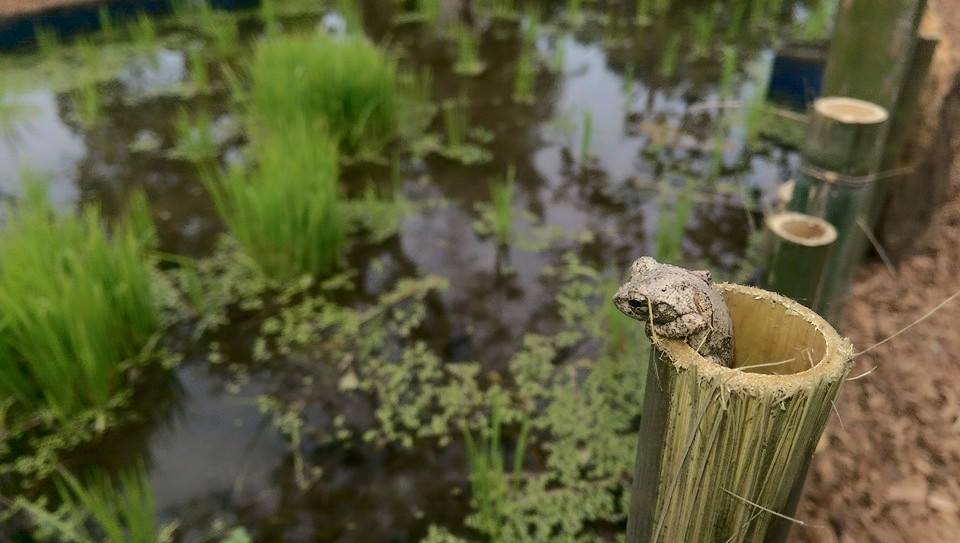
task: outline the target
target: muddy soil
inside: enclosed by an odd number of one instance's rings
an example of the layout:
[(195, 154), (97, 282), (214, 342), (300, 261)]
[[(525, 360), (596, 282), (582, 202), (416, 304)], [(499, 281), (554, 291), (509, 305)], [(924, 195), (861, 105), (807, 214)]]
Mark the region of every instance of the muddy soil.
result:
[[(797, 517), (812, 526), (795, 526), (792, 541), (889, 542), (955, 542), (960, 540), (960, 326), (960, 295), (936, 313), (898, 337), (860, 357), (851, 374), (852, 378), (876, 366), (871, 374), (847, 383), (816, 454)], [(926, 249), (905, 260), (893, 276), (882, 264), (874, 263), (862, 270), (845, 314), (845, 332), (861, 350), (887, 338), (960, 290), (960, 179), (954, 174), (950, 202), (938, 213)]]

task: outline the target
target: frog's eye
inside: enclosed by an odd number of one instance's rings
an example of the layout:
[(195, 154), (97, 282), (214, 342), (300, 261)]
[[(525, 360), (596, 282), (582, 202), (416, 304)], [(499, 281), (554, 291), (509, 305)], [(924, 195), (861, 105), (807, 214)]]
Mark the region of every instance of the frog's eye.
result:
[(645, 299), (639, 298), (641, 299), (632, 299), (628, 301), (629, 306), (634, 310), (638, 312), (644, 310), (646, 306)]

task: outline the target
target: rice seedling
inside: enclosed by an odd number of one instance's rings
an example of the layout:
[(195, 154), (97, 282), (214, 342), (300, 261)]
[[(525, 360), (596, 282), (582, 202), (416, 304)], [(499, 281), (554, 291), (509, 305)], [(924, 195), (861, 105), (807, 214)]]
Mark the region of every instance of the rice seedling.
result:
[(188, 113), (185, 109), (181, 108), (178, 112), (175, 126), (177, 135), (175, 148), (170, 152), (172, 156), (194, 162), (202, 162), (216, 157), (219, 152), (219, 146), (213, 133), (209, 114), (204, 110), (192, 115)]
[(670, 10), (672, 4), (672, 0), (653, 0), (652, 8), (653, 14), (660, 15), (664, 14)]
[(479, 58), (477, 42), (472, 30), (465, 25), (461, 24), (454, 27), (453, 32), (457, 47), (457, 57), (453, 67), (454, 73), (465, 76), (476, 76), (480, 74), (485, 70), (486, 66)]
[(810, 41), (825, 39), (829, 34), (830, 27), (837, 4), (837, 0), (816, 0), (813, 4), (806, 16), (797, 33), (797, 38)]
[(734, 79), (736, 74), (737, 60), (736, 50), (731, 46), (723, 46), (721, 54), (721, 76), (718, 93), (722, 101), (729, 98), (733, 95)]
[(708, 10), (697, 12), (690, 12), (689, 16), (692, 35), (692, 44), (691, 53), (694, 58), (704, 58), (709, 55), (713, 37), (716, 21), (715, 15)]
[(665, 79), (669, 79), (673, 77), (676, 71), (677, 62), (681, 43), (682, 36), (678, 34), (674, 34), (670, 38), (665, 48), (660, 62), (659, 71), (660, 75)]
[(231, 101), (236, 104), (242, 104), (246, 102), (248, 98), (248, 90), (234, 68), (227, 62), (220, 63), (220, 74), (224, 83), (228, 90)]
[(752, 87), (750, 95), (745, 101), (742, 114), (742, 120), (745, 150), (748, 151), (756, 146), (761, 132), (763, 119), (766, 108), (766, 97), (771, 69), (771, 60), (754, 63), (748, 70), (748, 76)]
[(649, 26), (652, 22), (653, 8), (654, 0), (636, 0), (635, 5), (635, 24), (642, 26)]
[(364, 31), (362, 13), (356, 0), (336, 0), (336, 7), (337, 11), (344, 21), (345, 32), (352, 34), (357, 34), (362, 35)]
[(586, 164), (590, 158), (592, 146), (592, 133), (593, 129), (592, 124), (592, 112), (588, 109), (584, 111), (581, 129), (580, 158), (581, 164)]
[(276, 8), (275, 0), (261, 0), (259, 12), (260, 19), (266, 34), (270, 35), (278, 33), (280, 31), (281, 27), (277, 13)]
[(528, 47), (523, 47), (516, 64), (516, 68), (512, 98), (515, 103), (529, 105), (535, 102), (534, 88), (536, 79), (536, 66), (534, 52)]
[(529, 48), (535, 48), (540, 34), (541, 21), (542, 17), (542, 12), (539, 4), (530, 4), (524, 9), (523, 24), (523, 45)]
[(515, 20), (519, 17), (513, 0), (490, 0), (488, 8), (490, 15), (494, 18), (505, 20)]
[(628, 106), (632, 101), (635, 88), (635, 66), (633, 63), (629, 63), (625, 69), (622, 81), (623, 88), (622, 90)]
[(660, 198), (658, 225), (656, 236), (656, 258), (660, 261), (679, 265), (682, 259), (682, 243), (684, 238), (686, 226), (692, 205), (693, 189), (693, 183), (688, 181), (680, 192), (672, 209), (672, 213), (666, 198)]
[(257, 48), (252, 68), (253, 87), (251, 93), (253, 111), (258, 121), (269, 127), (284, 129), (287, 124), (303, 118), (311, 123), (323, 122), (347, 154), (362, 150), (375, 151), (394, 138), (397, 130), (398, 98), (395, 63), (362, 36), (352, 35), (336, 39), (322, 35), (308, 37), (298, 36), (277, 36), (261, 42)]
[(204, 182), (214, 201), (217, 211), (233, 236), (248, 255), (255, 260), (266, 275), (277, 280), (286, 280), (305, 274), (321, 275), (335, 268), (339, 261), (344, 237), (342, 221), (338, 209), (338, 155), (336, 141), (317, 121), (301, 118), (255, 135), (253, 148), (256, 158), (256, 166), (247, 171), (234, 167), (215, 176), (206, 174)]
[(131, 39), (141, 51), (152, 51), (157, 48), (158, 38), (156, 27), (154, 22), (150, 16), (143, 12), (139, 12), (133, 22), (127, 25), (127, 32)]
[(550, 64), (550, 68), (553, 72), (558, 73), (564, 72), (566, 64), (566, 42), (564, 38), (558, 37), (554, 43)]
[(236, 19), (228, 14), (216, 11), (205, 0), (200, 2), (198, 11), (199, 25), (203, 34), (212, 42), (215, 52), (222, 57), (229, 56), (239, 48), (239, 31)]
[(134, 468), (121, 472), (114, 481), (106, 471), (94, 471), (82, 482), (62, 470), (55, 486), (64, 507), (60, 512), (50, 512), (41, 506), (21, 497), (15, 503), (15, 507), (28, 513), (38, 526), (66, 541), (81, 543), (118, 542), (133, 543), (157, 543), (167, 539), (157, 522), (153, 494), (145, 468), (140, 464)]
[(446, 143), (449, 148), (458, 148), (464, 146), (467, 142), (467, 117), (465, 105), (460, 101), (452, 101), (446, 101), (443, 105), (443, 117), (446, 136)]
[(480, 434), (476, 439), (467, 428), (463, 430), (465, 444), (469, 466), (469, 477), (472, 491), (471, 504), (475, 512), (467, 521), (468, 525), (486, 536), (491, 541), (501, 541), (504, 521), (507, 515), (507, 503), (512, 487), (510, 478), (517, 480), (522, 470), (530, 427), (529, 420), (522, 424), (514, 451), (512, 466), (508, 467), (501, 444), (501, 437), (503, 420), (498, 408), (494, 407), (491, 413), (489, 426), (481, 429)]
[(206, 92), (210, 90), (210, 78), (208, 65), (206, 60), (198, 49), (191, 49), (188, 54), (189, 85), (193, 91), (200, 93)]
[(493, 215), (493, 232), (498, 244), (504, 246), (509, 244), (512, 233), (512, 205), (515, 182), (515, 167), (510, 165), (503, 179), (495, 181), (491, 186), (491, 199)]
[(176, 19), (185, 20), (192, 18), (195, 13), (195, 3), (191, 0), (169, 0), (169, 4), (171, 12)]
[(585, 23), (586, 18), (582, 8), (582, 0), (567, 0), (565, 12), (565, 17), (568, 25), (575, 29), (580, 27)]
[(110, 12), (108, 6), (99, 6), (97, 14), (100, 33), (104, 40), (109, 41), (114, 41), (116, 34), (116, 29)]
[(89, 128), (96, 124), (100, 118), (102, 110), (102, 105), (100, 92), (98, 83), (94, 78), (89, 75), (81, 75), (74, 93), (74, 107), (77, 118), (82, 126)]
[(43, 57), (47, 59), (52, 59), (59, 55), (61, 48), (61, 44), (59, 36), (55, 30), (37, 24), (34, 28), (34, 39), (38, 50)]
[(0, 353), (5, 364), (0, 365), (0, 396), (12, 397), (26, 409), (46, 409), (58, 418), (67, 418), (83, 409), (105, 406), (122, 385), (122, 363), (135, 355), (159, 326), (158, 311), (152, 296), (152, 269), (144, 254), (154, 241), (146, 200), (140, 195), (134, 198), (126, 217), (108, 235), (98, 209), (90, 207), (78, 215), (56, 216), (47, 199), (46, 185), (34, 175), (24, 172), (24, 197), (15, 209), (8, 209), (6, 225), (0, 232), (0, 251), (5, 256), (0, 264), (0, 310), (5, 317), (0, 330)]

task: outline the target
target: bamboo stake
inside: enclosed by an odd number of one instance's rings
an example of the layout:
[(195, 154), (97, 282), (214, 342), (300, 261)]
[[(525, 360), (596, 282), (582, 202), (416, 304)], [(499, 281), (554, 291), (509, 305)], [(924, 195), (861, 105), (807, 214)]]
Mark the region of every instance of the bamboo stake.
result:
[[(920, 98), (926, 85), (932, 60), (940, 39), (937, 35), (920, 33), (918, 36), (908, 70), (890, 122), (890, 128), (883, 156), (881, 171), (891, 171), (903, 165), (904, 154), (906, 143), (913, 133), (920, 109)], [(890, 183), (905, 178), (905, 175), (895, 178), (884, 178), (878, 179), (869, 216), (871, 226), (876, 225), (887, 198)]]
[(832, 404), (851, 366), (852, 347), (825, 320), (800, 304), (776, 294), (754, 288), (728, 284), (719, 285), (734, 321), (736, 360), (733, 370), (708, 361), (683, 342), (655, 337), (640, 433), (626, 543), (705, 542), (759, 542), (768, 537), (799, 487), (810, 458), (831, 411)]
[(783, 212), (768, 216), (765, 222), (771, 239), (766, 273), (763, 287), (798, 301), (809, 307), (816, 304), (827, 260), (837, 236), (836, 229), (823, 219), (803, 214), (791, 212)]
[(789, 210), (824, 218), (837, 229), (837, 240), (827, 262), (821, 293), (813, 309), (825, 316), (830, 322), (836, 323), (844, 295), (862, 255), (853, 253), (855, 238), (862, 235), (858, 221), (865, 221), (883, 146), (888, 113), (884, 108), (869, 102), (843, 97), (828, 97), (815, 100), (802, 155), (803, 161), (797, 175)]
[(926, 0), (845, 0), (839, 2), (821, 91), (824, 96), (847, 96), (872, 102), (889, 110), (895, 106), (914, 46), (916, 31), (926, 6)]

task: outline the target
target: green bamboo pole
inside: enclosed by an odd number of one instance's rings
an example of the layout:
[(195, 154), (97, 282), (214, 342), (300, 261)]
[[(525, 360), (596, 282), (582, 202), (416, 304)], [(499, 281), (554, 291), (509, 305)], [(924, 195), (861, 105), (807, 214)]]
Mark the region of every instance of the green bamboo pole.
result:
[(824, 273), (829, 255), (837, 238), (837, 231), (832, 225), (820, 218), (793, 212), (774, 213), (767, 217), (765, 222), (770, 239), (766, 272), (763, 287), (793, 299), (809, 307), (816, 305)]
[(720, 284), (734, 323), (736, 358), (734, 368), (726, 368), (706, 360), (683, 342), (655, 337), (640, 433), (626, 539), (627, 543), (706, 542), (720, 541), (733, 543), (771, 541), (779, 526), (775, 520), (791, 506), (850, 365), (852, 347), (823, 319), (801, 304), (768, 291), (736, 285)]
[(916, 31), (926, 6), (926, 0), (844, 0), (839, 2), (825, 70), (821, 96), (846, 96), (872, 102), (891, 111), (897, 101), (914, 45)]
[[(891, 118), (889, 131), (882, 161), (881, 172), (891, 172), (904, 165), (903, 160), (906, 143), (913, 133), (920, 109), (920, 98), (926, 85), (933, 57), (940, 40), (939, 36), (920, 33), (918, 37), (903, 85)], [(870, 214), (870, 224), (875, 226), (886, 201), (891, 183), (904, 179), (904, 175), (878, 178)]]
[(824, 218), (837, 229), (837, 240), (827, 262), (820, 296), (813, 308), (831, 322), (836, 323), (842, 302), (862, 254), (852, 252), (856, 249), (855, 238), (862, 235), (861, 224), (865, 223), (875, 178), (879, 165), (888, 115), (885, 109), (869, 102), (843, 97), (825, 97), (814, 102), (800, 166), (788, 210)]

